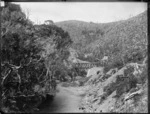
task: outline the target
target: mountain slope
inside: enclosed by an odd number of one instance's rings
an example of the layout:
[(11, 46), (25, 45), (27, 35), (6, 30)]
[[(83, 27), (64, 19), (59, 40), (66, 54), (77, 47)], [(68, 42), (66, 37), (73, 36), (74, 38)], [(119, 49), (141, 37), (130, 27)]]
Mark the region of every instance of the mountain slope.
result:
[(56, 23), (57, 26), (61, 27), (70, 34), (71, 37), (74, 42), (72, 46), (76, 50), (80, 51), (80, 58), (85, 59), (83, 56), (87, 53), (93, 53), (94, 57), (93, 62), (95, 57), (96, 58), (100, 59), (106, 54), (113, 57), (114, 58), (112, 55), (115, 55), (120, 57), (119, 54), (126, 56), (133, 55), (131, 54), (134, 50), (134, 52), (138, 50), (144, 55), (145, 55), (147, 47), (147, 11), (144, 12), (136, 16), (129, 19), (115, 22), (107, 23), (101, 24), (103, 23), (95, 23), (89, 22), (91, 23), (81, 21), (77, 21), (73, 20), (61, 22)]
[(90, 22), (91, 23), (80, 21), (71, 20), (69, 21), (65, 21), (56, 23), (57, 26), (61, 27), (66, 31), (68, 31), (71, 37), (74, 42), (73, 48), (74, 47), (75, 49), (79, 49), (79, 47), (87, 46), (86, 45), (86, 44), (94, 41), (98, 39), (99, 38), (101, 38), (104, 33), (103, 26), (103, 24), (99, 24)]

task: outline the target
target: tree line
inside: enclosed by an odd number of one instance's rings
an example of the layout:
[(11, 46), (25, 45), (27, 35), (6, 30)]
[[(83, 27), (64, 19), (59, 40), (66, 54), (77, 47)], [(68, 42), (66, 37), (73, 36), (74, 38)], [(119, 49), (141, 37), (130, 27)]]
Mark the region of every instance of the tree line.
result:
[(68, 69), (64, 66), (63, 61), (68, 59), (69, 53), (68, 48), (73, 43), (68, 33), (60, 28), (53, 24), (48, 24), (36, 25), (28, 19), (28, 17), (22, 10), (19, 5), (13, 4), (8, 2), (5, 7), (1, 11), (1, 38), (2, 36), (1, 45), (1, 76), (2, 81), (1, 82), (2, 102), (1, 109), (5, 112), (27, 112), (36, 110), (36, 108), (43, 100), (48, 92), (52, 90), (54, 85), (52, 82), (57, 79), (57, 73), (63, 74), (64, 70), (62, 69)]

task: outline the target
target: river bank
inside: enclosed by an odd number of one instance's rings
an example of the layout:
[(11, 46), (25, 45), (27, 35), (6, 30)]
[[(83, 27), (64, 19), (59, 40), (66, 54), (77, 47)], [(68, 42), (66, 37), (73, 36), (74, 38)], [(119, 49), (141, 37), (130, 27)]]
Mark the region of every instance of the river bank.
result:
[(82, 98), (84, 96), (85, 92), (85, 87), (62, 87), (62, 85), (60, 84), (58, 84), (57, 89), (58, 93), (57, 91), (55, 98), (54, 96), (53, 100), (46, 101), (44, 104), (43, 102), (39, 109), (38, 113), (67, 113), (78, 112), (76, 113), (80, 112), (84, 112), (83, 111), (79, 109)]

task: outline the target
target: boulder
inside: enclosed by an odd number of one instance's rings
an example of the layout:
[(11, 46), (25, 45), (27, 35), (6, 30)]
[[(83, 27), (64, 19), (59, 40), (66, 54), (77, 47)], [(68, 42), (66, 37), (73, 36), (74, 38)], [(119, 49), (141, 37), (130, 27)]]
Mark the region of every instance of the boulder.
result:
[(89, 69), (87, 73), (87, 77), (95, 75), (102, 75), (104, 72), (104, 67), (94, 67), (90, 69)]

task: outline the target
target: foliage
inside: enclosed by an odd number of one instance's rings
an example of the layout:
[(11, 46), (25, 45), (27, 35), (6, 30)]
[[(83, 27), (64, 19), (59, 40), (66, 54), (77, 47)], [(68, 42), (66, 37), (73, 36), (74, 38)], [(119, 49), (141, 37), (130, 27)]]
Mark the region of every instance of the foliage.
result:
[[(33, 100), (35, 99), (39, 99), (35, 101), (37, 105), (40, 100), (41, 102), (40, 97), (41, 96), (36, 95), (33, 89), (34, 85), (43, 81), (44, 77), (42, 80), (41, 76), (42, 74), (43, 77), (46, 72), (45, 66), (43, 60), (40, 56), (39, 53), (42, 49), (37, 45), (36, 40), (34, 36), (34, 28), (31, 22), (27, 19), (25, 15), (21, 10), (20, 6), (18, 5), (8, 3), (8, 5), (6, 8), (2, 9), (2, 34), (1, 32), (2, 39), (2, 54), (1, 58), (2, 62), (1, 66), (2, 72), (1, 71), (2, 79), (2, 83), (1, 81), (2, 89), (2, 107), (4, 107), (8, 108), (8, 111), (15, 111), (17, 112), (30, 110), (29, 107), (30, 107), (34, 108), (35, 104), (29, 104), (34, 101), (29, 100), (31, 96)], [(42, 70), (44, 72), (41, 74)], [(25, 106), (29, 106), (28, 108)]]
[(64, 67), (66, 67), (62, 64), (63, 60), (65, 60), (69, 57), (69, 53), (68, 48), (69, 46), (72, 42), (68, 33), (64, 31), (60, 28), (55, 25), (37, 25), (36, 28), (36, 34), (39, 39), (38, 41), (41, 46), (42, 44), (42, 47), (44, 51), (41, 52), (42, 56), (46, 58), (46, 65), (48, 72), (50, 75), (55, 73), (55, 71), (56, 69), (58, 73), (59, 72), (62, 70), (63, 74), (64, 73), (62, 69)]
[(109, 84), (103, 88), (103, 90), (105, 93), (105, 97), (109, 96), (114, 90), (115, 92), (116, 87), (116, 83), (112, 82), (113, 83)]
[[(2, 88), (2, 108), (4, 112), (25, 112), (32, 111), (42, 102), (43, 98), (47, 94), (52, 90), (54, 84), (51, 82), (54, 80), (50, 80), (54, 74), (55, 68), (59, 70), (58, 66), (60, 67), (64, 64), (59, 64), (65, 59), (69, 56), (69, 52), (67, 51), (69, 46), (72, 42), (68, 33), (63, 31), (62, 29), (54, 25), (41, 25), (37, 26), (32, 24), (32, 23), (22, 11), (19, 5), (8, 3), (6, 7), (2, 9), (2, 30), (1, 34), (2, 38), (1, 49), (1, 58), (2, 62), (1, 66), (2, 72), (1, 70), (2, 80), (1, 84)], [(35, 87), (41, 88), (40, 94), (38, 91), (35, 91)]]
[(75, 73), (76, 71), (76, 76), (78, 76), (85, 77), (87, 73), (86, 72), (84, 69), (80, 69), (76, 67), (74, 69)]
[(115, 60), (115, 58), (111, 58), (108, 62), (109, 63), (105, 65), (104, 71), (105, 73), (109, 71), (110, 69), (114, 68), (118, 68), (119, 69), (123, 67), (123, 61), (121, 59), (121, 57), (120, 59), (117, 55)]
[(70, 83), (64, 82), (62, 84), (63, 87), (69, 87), (70, 85)]
[(143, 71), (140, 75), (140, 79), (142, 84), (145, 84), (147, 79), (148, 79), (147, 75), (148, 77), (148, 71), (146, 66), (143, 70)]
[(72, 47), (78, 50), (82, 50), (82, 47), (83, 49), (86, 45), (87, 47), (87, 43), (90, 43), (96, 40), (100, 37), (103, 36), (104, 32), (102, 28), (104, 27), (100, 25), (102, 24), (100, 24), (90, 23), (79, 21), (71, 20), (69, 21), (59, 22), (55, 24), (58, 26), (69, 32), (74, 43), (73, 42)]
[[(109, 66), (108, 70), (112, 68), (113, 67), (119, 67), (119, 68), (130, 62), (138, 62), (142, 61), (145, 56), (147, 52), (147, 16), (146, 11), (138, 15), (127, 20), (103, 24), (92, 23), (88, 23), (80, 21), (73, 21), (75, 20), (70, 21), (66, 21), (58, 23), (56, 24), (69, 32), (71, 37), (74, 42), (72, 46), (74, 48), (80, 52), (78, 57), (82, 60), (90, 61), (91, 62), (95, 62), (100, 61), (103, 57), (104, 55), (109, 56), (110, 59), (108, 67)], [(93, 56), (85, 58), (84, 55), (92, 52)]]

